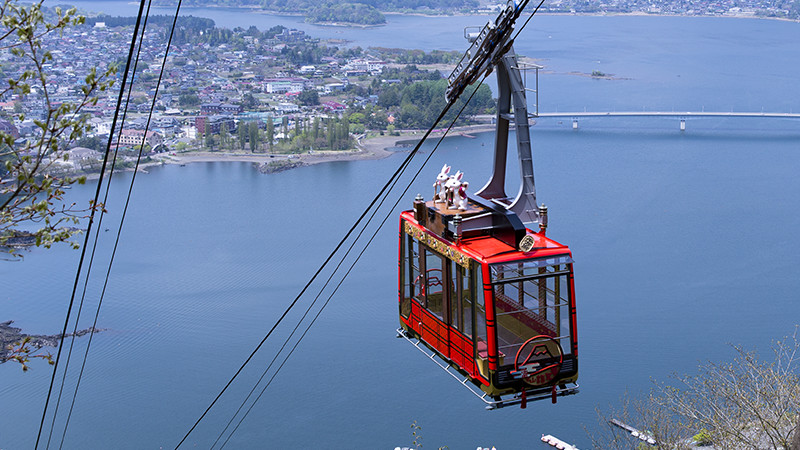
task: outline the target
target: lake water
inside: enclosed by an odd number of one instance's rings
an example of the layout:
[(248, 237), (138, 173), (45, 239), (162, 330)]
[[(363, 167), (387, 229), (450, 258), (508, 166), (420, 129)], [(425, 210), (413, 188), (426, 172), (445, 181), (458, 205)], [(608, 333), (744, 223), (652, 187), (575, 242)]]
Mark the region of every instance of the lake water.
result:
[[(549, 432), (583, 448), (589, 445), (583, 429), (596, 426), (595, 408), (616, 404), (626, 390), (636, 393), (650, 388), (650, 378), (666, 381), (671, 373), (691, 373), (702, 360), (724, 361), (732, 356), (729, 342), (763, 350), (798, 323), (800, 197), (800, 121), (758, 119), (692, 119), (682, 134), (675, 119), (584, 119), (578, 132), (554, 119), (539, 121), (533, 132), (538, 199), (550, 207), (549, 235), (571, 246), (575, 261), (582, 390), (579, 396), (487, 413), (479, 401), (402, 340), (396, 339), (396, 211), (288, 363), (230, 441), (229, 448), (388, 448), (411, 444), (411, 422), (419, 423), (425, 447), (545, 448), (538, 437)], [(222, 163), (159, 167), (138, 178), (98, 324), (107, 330), (95, 336), (64, 448), (173, 448), (203, 411), (405, 156), (402, 152), (383, 160), (333, 163), (262, 176), (248, 164)], [(517, 53), (541, 59), (548, 69), (540, 78), (541, 111), (612, 110), (800, 111), (800, 88), (793, 77), (800, 68), (800, 24), (785, 22), (705, 18), (544, 16), (535, 18), (517, 42)], [(60, 247), (29, 252), (23, 262), (0, 263), (0, 320), (14, 319), (26, 332), (49, 334), (61, 330), (79, 253)], [(28, 374), (9, 364), (0, 365), (0, 449), (32, 448), (50, 376), (46, 366), (36, 362)], [(461, 28), (466, 18), (389, 17), (389, 25), (370, 30), (311, 26), (289, 17), (286, 23), (321, 37), (345, 36), (356, 44), (462, 49)], [(453, 137), (442, 145), (399, 206), (408, 209), (416, 192), (430, 196), (432, 181), (443, 163), (453, 164), (475, 187), (489, 176), (491, 135)], [(278, 347), (271, 342), (263, 350), (187, 441), (186, 447), (210, 447)], [(112, 194), (86, 303), (90, 311), (96, 304), (130, 173), (113, 177)], [(268, 27), (286, 18), (207, 10), (220, 23)], [(597, 80), (568, 74), (598, 69), (625, 79)], [(53, 443), (59, 441), (68, 402), (62, 402)], [(95, 188), (88, 186), (71, 190), (74, 199), (90, 198)], [(72, 362), (66, 386), (73, 387), (78, 363)], [(92, 313), (84, 312), (80, 327), (87, 327)], [(88, 339), (80, 338), (74, 350), (82, 352)]]

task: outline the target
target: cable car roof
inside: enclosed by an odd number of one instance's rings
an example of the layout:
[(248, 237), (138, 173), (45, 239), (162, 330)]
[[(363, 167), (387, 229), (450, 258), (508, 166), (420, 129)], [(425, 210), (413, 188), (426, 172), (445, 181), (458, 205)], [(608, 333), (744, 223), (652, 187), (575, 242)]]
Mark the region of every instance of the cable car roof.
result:
[(405, 220), (420, 231), (424, 231), (427, 235), (429, 240), (433, 238), (449, 247), (456, 247), (472, 258), (478, 261), (492, 264), (525, 259), (543, 258), (560, 255), (571, 255), (569, 248), (539, 233), (534, 233), (528, 230), (527, 236), (534, 240), (530, 251), (525, 252), (493, 236), (466, 237), (461, 239), (458, 245), (454, 242), (443, 238), (432, 230), (419, 224), (415, 219), (412, 211), (406, 211), (401, 214)]
[(566, 254), (571, 254), (568, 247), (539, 234), (533, 233), (528, 233), (534, 240), (534, 244), (532, 250), (528, 252), (524, 252), (514, 248), (503, 242), (493, 237), (489, 236), (477, 238), (465, 239), (461, 243), (463, 248), (467, 249), (483, 260), (488, 263), (497, 263), (514, 260), (536, 258), (540, 258), (557, 255)]

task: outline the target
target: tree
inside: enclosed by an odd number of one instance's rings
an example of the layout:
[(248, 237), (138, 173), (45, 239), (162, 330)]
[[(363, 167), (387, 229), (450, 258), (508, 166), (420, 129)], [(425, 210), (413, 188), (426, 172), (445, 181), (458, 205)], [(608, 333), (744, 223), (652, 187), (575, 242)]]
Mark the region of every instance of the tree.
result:
[(319, 97), (317, 91), (314, 89), (310, 89), (308, 90), (304, 90), (299, 93), (297, 98), (301, 105), (306, 106), (312, 106), (320, 104)]
[(250, 110), (255, 109), (258, 105), (258, 101), (253, 94), (248, 92), (243, 95), (242, 100), (242, 107), (246, 110)]
[(23, 339), (16, 343), (8, 345), (5, 352), (0, 352), (0, 364), (10, 361), (16, 362), (20, 364), (23, 371), (27, 371), (29, 368), (28, 364), (32, 358), (38, 358), (46, 361), (51, 365), (55, 364), (50, 353), (41, 352), (41, 347), (37, 347), (31, 343), (32, 339), (29, 335), (23, 338)]
[[(797, 435), (800, 417), (800, 375), (798, 371), (800, 343), (796, 329), (794, 334), (773, 345), (773, 359), (763, 360), (754, 352), (735, 347), (736, 356), (731, 363), (719, 364), (709, 362), (701, 366), (698, 376), (676, 376), (676, 386), (658, 385), (646, 399), (635, 401), (624, 399), (622, 410), (615, 414), (623, 421), (649, 433), (657, 448), (670, 449), (690, 448), (686, 438), (694, 435), (694, 441), (711, 441), (716, 449), (765, 448), (798, 449), (800, 439)], [(631, 448), (632, 437), (610, 425), (592, 437), (594, 448)]]
[(247, 137), (247, 128), (246, 130), (247, 124), (241, 120), (237, 128), (237, 134), (239, 145), (241, 150), (244, 151), (246, 145)]
[(211, 133), (210, 127), (207, 123), (205, 128), (204, 135), (204, 141), (205, 145), (208, 149), (213, 151), (214, 141), (213, 137)]
[(266, 133), (266, 137), (269, 147), (270, 151), (272, 150), (274, 139), (274, 124), (272, 119), (271, 117), (267, 119)]
[[(39, 132), (22, 144), (16, 142), (13, 133), (0, 131), (0, 237), (0, 246), (7, 244), (9, 238), (17, 234), (17, 228), (34, 226), (35, 245), (49, 247), (56, 242), (70, 242), (75, 248), (79, 245), (70, 239), (80, 231), (67, 225), (75, 224), (92, 209), (101, 206), (90, 203), (85, 206), (63, 204), (64, 191), (71, 185), (85, 182), (85, 177), (65, 176), (59, 166), (68, 159), (67, 149), (90, 129), (85, 108), (97, 104), (97, 95), (112, 86), (111, 76), (117, 71), (114, 66), (100, 72), (95, 68), (91, 69), (80, 84), (74, 101), (61, 103), (53, 100), (53, 86), (44, 67), (54, 61), (51, 52), (43, 47), (43, 38), (51, 33), (84, 23), (84, 17), (77, 15), (74, 8), (65, 11), (55, 7), (52, 21), (46, 20), (41, 1), (29, 6), (21, 6), (14, 0), (4, 0), (0, 12), (0, 50), (7, 50), (11, 56), (4, 64), (21, 70), (6, 71), (6, 78), (0, 96), (14, 96), (19, 99), (36, 98), (43, 106), (40, 119), (33, 120)], [(24, 120), (26, 115), (19, 113), (16, 118)]]
[(227, 123), (223, 122), (220, 126), (219, 137), (220, 135), (220, 146), (224, 149), (228, 148), (229, 140), (230, 136), (228, 128)]
[(179, 107), (192, 107), (196, 106), (200, 104), (200, 100), (199, 96), (193, 93), (185, 93), (179, 95)]
[(319, 117), (315, 117), (313, 122), (312, 131), (312, 138), (315, 143), (319, 138), (320, 132), (320, 122)]
[(251, 122), (249, 125), (249, 129), (248, 131), (250, 143), (251, 152), (256, 152), (260, 144), (259, 140), (260, 136), (258, 125), (256, 122)]

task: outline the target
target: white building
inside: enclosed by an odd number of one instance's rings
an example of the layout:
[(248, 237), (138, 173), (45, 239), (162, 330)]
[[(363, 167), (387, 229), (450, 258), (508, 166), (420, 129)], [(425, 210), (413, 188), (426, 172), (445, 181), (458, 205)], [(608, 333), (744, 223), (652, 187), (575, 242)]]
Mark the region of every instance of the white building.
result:
[(299, 93), (306, 89), (310, 82), (310, 81), (304, 78), (278, 78), (274, 79), (269, 79), (265, 81), (265, 91), (268, 93)]
[(383, 68), (387, 63), (384, 61), (376, 61), (359, 58), (351, 60), (341, 69), (348, 75), (366, 74), (368, 73), (374, 75), (380, 74)]

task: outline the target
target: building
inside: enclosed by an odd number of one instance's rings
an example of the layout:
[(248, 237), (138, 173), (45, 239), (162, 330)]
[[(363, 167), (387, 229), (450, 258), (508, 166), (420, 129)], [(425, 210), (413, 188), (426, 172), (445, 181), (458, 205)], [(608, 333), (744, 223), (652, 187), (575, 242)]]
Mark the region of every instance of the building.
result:
[(199, 135), (203, 135), (207, 132), (211, 134), (218, 134), (224, 124), (229, 132), (232, 132), (236, 130), (236, 124), (232, 116), (220, 115), (215, 115), (213, 116), (199, 116), (195, 118), (195, 127)]
[(328, 111), (335, 112), (340, 112), (345, 110), (346, 106), (340, 103), (333, 101), (327, 101), (322, 104), (323, 108)]
[(282, 93), (299, 93), (313, 85), (314, 84), (305, 78), (293, 77), (288, 77), (284, 78), (274, 78), (265, 80), (265, 88), (266, 92), (275, 94)]
[(384, 61), (378, 61), (363, 59), (356, 59), (350, 60), (342, 69), (347, 76), (356, 75), (365, 75), (370, 74), (375, 75), (380, 74), (387, 63)]
[(155, 147), (163, 142), (163, 138), (160, 134), (153, 131), (147, 131), (145, 136), (145, 130), (128, 129), (124, 129), (120, 136), (120, 145), (131, 146), (137, 146), (141, 144), (144, 136), (145, 138), (145, 144), (151, 147)]
[(4, 133), (11, 136), (15, 139), (19, 138), (20, 136), (19, 132), (16, 127), (13, 123), (9, 121), (4, 119), (0, 119), (0, 132)]
[(201, 105), (201, 114), (204, 115), (232, 114), (239, 114), (243, 112), (243, 109), (241, 105), (234, 105), (225, 103), (217, 102), (213, 102), (211, 103), (206, 103)]

